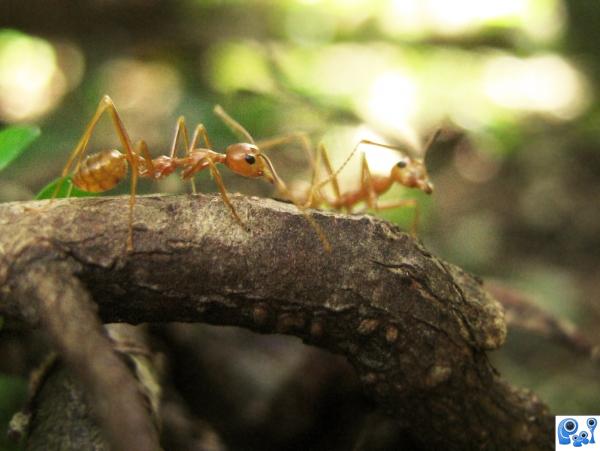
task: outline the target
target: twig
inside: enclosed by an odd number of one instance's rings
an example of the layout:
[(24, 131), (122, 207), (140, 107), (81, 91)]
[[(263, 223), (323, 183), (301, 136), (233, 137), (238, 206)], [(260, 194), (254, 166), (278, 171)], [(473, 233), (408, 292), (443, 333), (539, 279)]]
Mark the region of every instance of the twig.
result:
[(596, 363), (600, 362), (600, 346), (593, 344), (580, 332), (574, 324), (567, 319), (557, 317), (546, 311), (527, 295), (498, 281), (486, 281), (485, 288), (499, 300), (505, 308), (508, 326), (521, 329), (553, 341), (569, 349), (576, 354), (589, 358)]

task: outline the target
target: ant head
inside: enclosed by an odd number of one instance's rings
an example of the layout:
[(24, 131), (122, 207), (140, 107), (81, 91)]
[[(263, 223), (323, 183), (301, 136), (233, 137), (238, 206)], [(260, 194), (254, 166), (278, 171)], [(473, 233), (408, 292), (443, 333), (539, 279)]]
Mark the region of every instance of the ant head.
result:
[(401, 160), (396, 163), (392, 169), (391, 174), (391, 178), (396, 182), (404, 186), (412, 188), (417, 188), (428, 194), (433, 193), (433, 186), (429, 179), (426, 168), (422, 160), (418, 159), (414, 159), (407, 156), (404, 156)]
[(226, 166), (234, 172), (245, 177), (255, 178), (258, 177), (265, 177), (269, 182), (274, 183), (273, 175), (270, 167), (265, 163), (266, 157), (262, 155), (259, 149), (256, 145), (248, 143), (238, 143), (230, 145), (226, 149), (226, 155), (225, 162)]

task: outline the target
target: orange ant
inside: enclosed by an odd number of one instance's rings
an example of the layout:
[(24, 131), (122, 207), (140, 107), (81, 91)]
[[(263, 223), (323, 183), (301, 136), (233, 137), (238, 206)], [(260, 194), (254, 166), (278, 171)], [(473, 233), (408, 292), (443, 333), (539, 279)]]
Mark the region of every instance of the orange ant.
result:
[[(303, 206), (316, 208), (323, 204), (336, 210), (345, 210), (350, 214), (354, 206), (361, 202), (365, 202), (367, 207), (376, 211), (396, 208), (404, 206), (411, 206), (415, 208), (415, 213), (412, 228), (414, 234), (418, 220), (418, 206), (415, 199), (405, 199), (385, 204), (379, 204), (378, 198), (390, 189), (394, 182), (409, 188), (416, 188), (428, 194), (433, 193), (433, 185), (430, 181), (423, 159), (410, 156), (401, 151), (402, 157), (392, 168), (388, 176), (372, 175), (365, 154), (362, 153), (360, 183), (359, 188), (345, 193), (341, 192), (337, 176), (350, 160), (361, 145), (366, 144), (400, 151), (399, 147), (363, 139), (357, 143), (355, 147), (340, 167), (334, 172), (326, 149), (323, 143), (319, 145), (316, 157), (312, 159), (313, 173), (311, 187)], [(424, 154), (428, 151), (441, 133), (438, 129), (429, 139), (424, 149)], [(334, 195), (332, 199), (327, 197), (321, 192), (321, 188), (331, 182)], [(322, 161), (328, 174), (325, 180), (318, 182), (321, 162)]]
[[(245, 177), (266, 179), (289, 197), (305, 216), (320, 238), (326, 250), (330, 248), (322, 230), (316, 223), (292, 197), (283, 181), (278, 176), (269, 158), (263, 154), (247, 130), (232, 118), (218, 104), (213, 111), (233, 130), (244, 136), (246, 142), (229, 145), (224, 153), (214, 152), (208, 134), (203, 124), (197, 124), (190, 143), (184, 117), (180, 117), (177, 122), (174, 138), (168, 155), (162, 155), (153, 159), (150, 155), (147, 145), (142, 139), (133, 146), (114, 103), (110, 97), (106, 95), (100, 101), (96, 111), (77, 145), (71, 154), (62, 172), (62, 179), (55, 189), (52, 198), (56, 197), (76, 161), (75, 168), (72, 173), (72, 183), (67, 194), (68, 198), (73, 186), (89, 192), (102, 192), (112, 189), (126, 177), (128, 163), (131, 167), (131, 190), (129, 204), (129, 225), (127, 243), (127, 250), (133, 250), (133, 211), (135, 203), (138, 177), (145, 177), (157, 180), (169, 175), (177, 169), (181, 169), (181, 179), (192, 181), (192, 191), (196, 193), (193, 177), (202, 170), (209, 168), (224, 202), (231, 211), (236, 221), (244, 228), (244, 224), (230, 201), (216, 164), (223, 164), (235, 173)], [(109, 113), (120, 141), (125, 153), (115, 149), (99, 151), (84, 158), (86, 148), (97, 123), (105, 112)], [(268, 145), (272, 146), (297, 138), (303, 139), (300, 134), (270, 140)], [(183, 157), (176, 156), (176, 149), (181, 135), (183, 139), (186, 153)], [(202, 138), (205, 147), (196, 147)]]

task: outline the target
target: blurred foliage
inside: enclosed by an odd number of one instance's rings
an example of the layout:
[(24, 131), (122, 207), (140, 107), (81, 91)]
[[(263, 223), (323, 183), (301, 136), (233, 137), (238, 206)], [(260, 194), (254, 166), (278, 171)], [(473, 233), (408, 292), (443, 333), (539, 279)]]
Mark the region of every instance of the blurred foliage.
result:
[[(39, 128), (35, 127), (19, 126), (11, 126), (0, 131), (0, 171), (4, 170), (11, 162), (15, 159), (39, 136), (40, 132)], [(2, 414), (10, 413), (13, 406), (9, 404), (5, 405), (0, 405), (0, 425), (7, 424), (8, 420), (6, 422), (1, 418)], [(3, 384), (7, 384), (0, 379), (0, 403), (2, 400)], [(0, 333), (4, 326), (4, 317), (0, 315)], [(0, 445), (2, 445), (1, 440)]]
[(2, 130), (0, 130), (0, 170), (4, 169), (15, 159), (39, 136), (40, 132), (39, 128), (35, 127), (13, 126)]
[[(419, 156), (426, 137), (441, 125), (443, 138), (425, 156), (436, 190), (431, 197), (394, 187), (381, 201), (417, 197), (420, 209), (419, 236), (433, 252), (478, 274), (502, 278), (534, 297), (544, 308), (573, 321), (591, 339), (600, 343), (600, 304), (600, 208), (600, 109), (594, 97), (600, 88), (599, 3), (586, 0), (464, 0), (448, 2), (436, 0), (273, 0), (85, 1), (72, 4), (64, 0), (23, 2), (10, 1), (0, 4), (0, 119), (7, 124), (37, 121), (45, 133), (0, 181), (1, 200), (30, 198), (58, 174), (103, 94), (112, 95), (133, 140), (145, 139), (154, 155), (168, 153), (176, 118), (183, 113), (190, 126), (204, 122), (217, 149), (222, 149), (236, 138), (210, 113), (217, 102), (249, 130), (256, 140), (300, 130), (325, 143), (336, 167), (361, 138), (396, 144)], [(509, 345), (495, 357), (499, 368), (516, 382), (541, 392), (557, 412), (590, 413), (591, 399), (599, 400), (598, 369), (559, 357), (555, 348), (522, 334), (510, 334)], [(291, 186), (301, 190), (310, 178), (310, 166), (298, 145), (268, 151), (281, 175)], [(272, 195), (267, 184), (232, 176), (225, 168), (222, 173), (227, 187), (252, 195)], [(110, 121), (102, 119), (90, 143), (90, 152), (119, 145)], [(140, 192), (181, 192), (189, 189), (174, 175), (158, 183), (141, 182)], [(374, 172), (386, 174), (390, 167), (388, 153), (365, 149)], [(408, 226), (415, 212), (408, 208), (382, 212), (382, 216)], [(359, 157), (341, 175), (343, 189), (357, 186)], [(197, 178), (201, 190), (216, 190), (206, 173)], [(114, 192), (127, 193), (130, 187), (125, 182)]]

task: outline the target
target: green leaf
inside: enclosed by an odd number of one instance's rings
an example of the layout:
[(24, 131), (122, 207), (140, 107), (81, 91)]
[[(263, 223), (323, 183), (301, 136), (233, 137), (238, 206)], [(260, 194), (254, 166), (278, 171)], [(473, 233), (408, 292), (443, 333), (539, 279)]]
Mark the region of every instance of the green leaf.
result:
[(51, 182), (39, 191), (35, 199), (37, 200), (50, 199), (52, 198), (57, 187), (62, 181), (62, 185), (54, 198), (64, 198), (69, 194), (69, 190), (71, 188), (70, 197), (89, 197), (99, 195), (95, 193), (84, 191), (74, 186), (70, 176), (67, 176), (64, 180), (60, 177)]
[(0, 131), (0, 170), (2, 170), (21, 154), (41, 133), (39, 127), (29, 126), (11, 126)]

